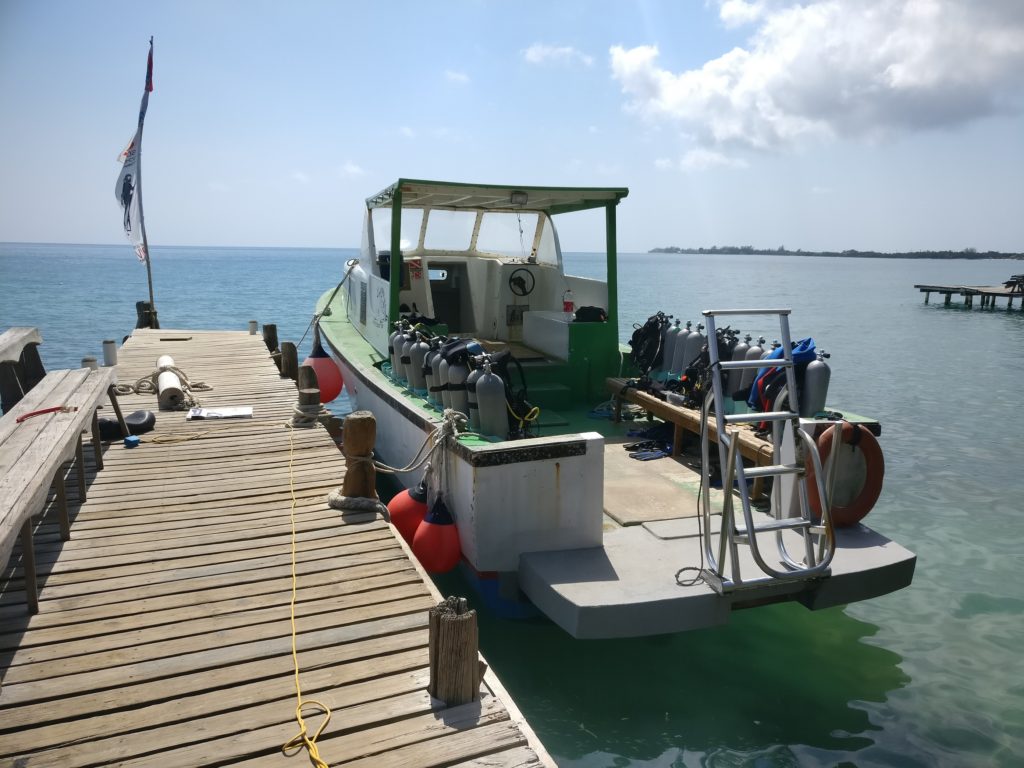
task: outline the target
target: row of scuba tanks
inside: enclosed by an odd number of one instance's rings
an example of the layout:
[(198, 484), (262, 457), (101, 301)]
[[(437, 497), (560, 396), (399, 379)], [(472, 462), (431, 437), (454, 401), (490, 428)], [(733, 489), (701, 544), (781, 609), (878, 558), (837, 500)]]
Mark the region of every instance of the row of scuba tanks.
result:
[[(673, 379), (686, 375), (701, 358), (707, 344), (704, 324), (698, 324), (695, 330), (691, 321), (686, 321), (685, 327), (678, 318), (672, 323), (673, 317), (660, 312), (656, 315), (661, 325), (661, 362), (650, 371), (650, 378)], [(825, 360), (830, 354), (819, 350), (816, 359), (804, 367), (798, 367), (798, 382), (800, 386), (800, 417), (809, 418), (825, 409), (831, 371)], [(740, 330), (727, 327), (717, 330), (720, 359), (733, 361), (767, 359), (779, 355), (780, 341), (774, 338), (769, 347), (762, 335), (755, 340), (749, 333), (740, 338)], [(759, 369), (747, 368), (723, 372), (723, 389), (726, 396), (742, 402), (747, 401)]]
[(423, 326), (410, 324), (407, 320), (399, 320), (388, 342), (392, 378), (398, 383), (407, 386), (417, 395), (425, 397), (434, 407), (458, 411), (467, 417), (471, 431), (504, 439), (509, 435), (509, 426), (506, 382), (497, 373), (496, 357), (486, 353), (479, 343), (472, 340), (433, 335)]

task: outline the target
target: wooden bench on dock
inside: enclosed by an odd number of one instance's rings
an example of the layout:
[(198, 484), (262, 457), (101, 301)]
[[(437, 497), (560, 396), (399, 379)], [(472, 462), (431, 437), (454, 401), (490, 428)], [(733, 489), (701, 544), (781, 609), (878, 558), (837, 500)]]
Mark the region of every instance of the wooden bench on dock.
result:
[(6, 564), (13, 550), (19, 529), (27, 605), (31, 613), (38, 613), (38, 590), (36, 578), (32, 517), (43, 509), (51, 487), (55, 490), (61, 538), (66, 541), (70, 538), (70, 524), (65, 488), (65, 472), (68, 462), (73, 460), (76, 466), (79, 496), (83, 502), (86, 497), (85, 467), (82, 434), (91, 420), (92, 442), (97, 470), (103, 467), (97, 410), (104, 396), (109, 398), (124, 435), (128, 434), (114, 393), (114, 369), (84, 369), (60, 370), (45, 374), (0, 420), (0, 564)]

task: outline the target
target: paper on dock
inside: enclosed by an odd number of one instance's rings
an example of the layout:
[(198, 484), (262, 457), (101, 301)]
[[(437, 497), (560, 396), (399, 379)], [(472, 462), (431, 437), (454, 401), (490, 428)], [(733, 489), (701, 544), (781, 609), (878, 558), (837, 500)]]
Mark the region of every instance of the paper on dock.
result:
[(226, 406), (228, 407), (210, 408), (205, 408), (199, 407), (191, 408), (186, 415), (186, 420), (218, 419), (235, 418), (251, 418), (253, 414), (253, 408), (250, 406)]

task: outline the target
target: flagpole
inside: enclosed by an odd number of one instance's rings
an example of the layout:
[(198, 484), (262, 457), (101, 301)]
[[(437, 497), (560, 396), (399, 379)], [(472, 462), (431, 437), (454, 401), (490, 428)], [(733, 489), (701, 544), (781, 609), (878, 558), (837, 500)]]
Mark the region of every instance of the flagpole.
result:
[[(155, 329), (159, 328), (158, 316), (155, 304), (150, 255), (144, 220), (143, 198), (142, 191), (142, 146), (143, 134), (141, 123), (138, 138), (136, 176), (136, 192), (138, 204), (139, 220), (144, 251), (146, 255), (145, 263), (146, 267), (151, 311), (151, 327)], [(147, 65), (147, 95), (151, 87), (152, 58), (153, 46), (153, 39), (151, 35), (149, 57)]]

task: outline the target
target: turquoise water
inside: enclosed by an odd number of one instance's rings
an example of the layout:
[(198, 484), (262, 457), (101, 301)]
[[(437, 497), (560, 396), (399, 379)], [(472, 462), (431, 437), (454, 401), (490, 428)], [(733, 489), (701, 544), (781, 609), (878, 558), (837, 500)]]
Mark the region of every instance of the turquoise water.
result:
[[(911, 588), (870, 602), (814, 614), (792, 604), (740, 612), (727, 627), (675, 636), (623, 641), (577, 642), (549, 623), (482, 620), (483, 650), (560, 766), (575, 768), (610, 766), (1012, 766), (1024, 752), (1024, 668), (1019, 647), (1024, 639), (1024, 525), (1020, 524), (1024, 484), (1019, 387), (1024, 378), (1024, 313), (925, 305), (913, 283), (994, 284), (1021, 270), (1015, 261), (927, 261), (629, 254), (620, 261), (621, 336), (658, 308), (697, 321), (700, 309), (745, 306), (791, 306), (793, 337), (812, 335), (832, 356), (831, 405), (876, 417), (882, 422), (887, 471), (882, 499), (866, 522), (920, 556)], [(101, 356), (101, 340), (126, 336), (135, 324), (134, 302), (147, 296), (145, 273), (126, 246), (25, 246), (0, 244), (0, 326), (36, 325), (44, 332), (43, 357), (48, 368), (77, 366), (82, 355)], [(349, 250), (153, 248), (154, 276), (163, 327), (244, 329), (249, 319), (278, 323), (280, 339), (297, 340), (306, 328), (315, 298), (340, 279)], [(602, 275), (601, 258), (582, 254), (566, 256), (570, 272)], [(771, 328), (739, 325), (743, 330), (775, 337)], [(463, 586), (449, 577), (442, 585), (455, 591)]]

